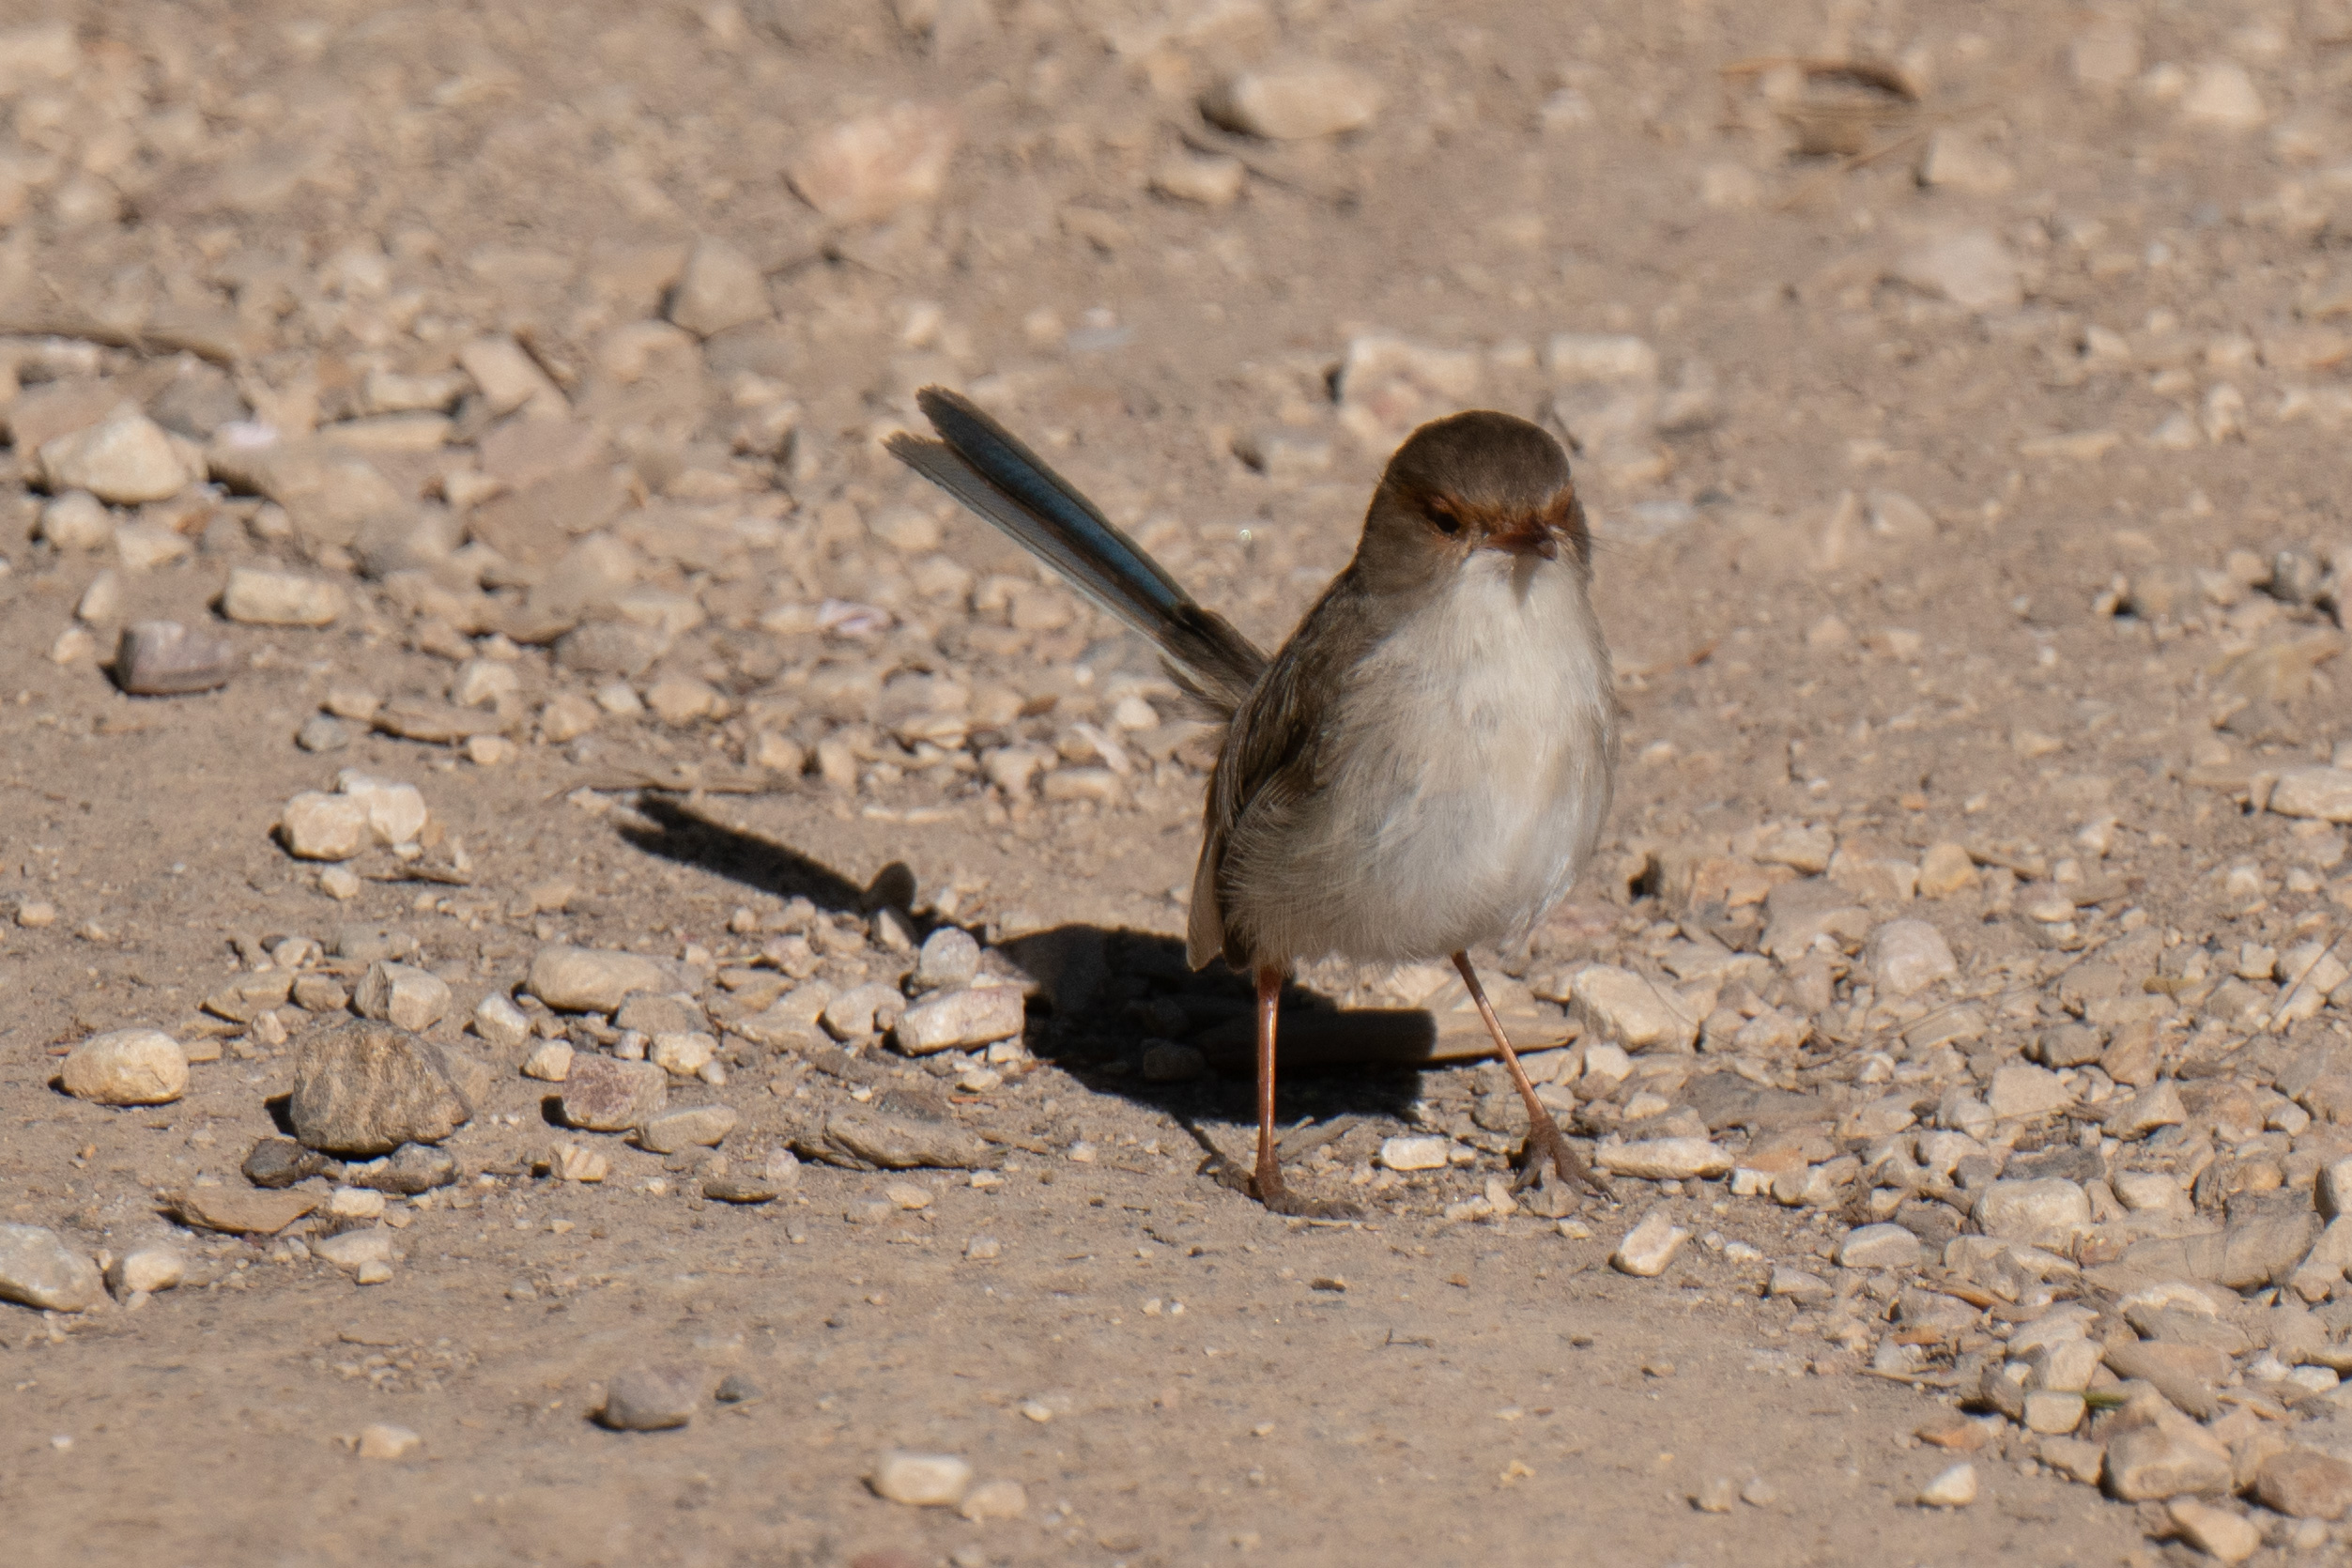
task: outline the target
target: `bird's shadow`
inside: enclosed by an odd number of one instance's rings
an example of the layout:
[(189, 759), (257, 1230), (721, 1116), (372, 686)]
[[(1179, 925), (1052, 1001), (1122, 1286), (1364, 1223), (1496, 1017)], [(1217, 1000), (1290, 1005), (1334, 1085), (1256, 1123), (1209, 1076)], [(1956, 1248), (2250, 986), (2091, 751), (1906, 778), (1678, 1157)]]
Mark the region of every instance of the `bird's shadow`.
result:
[[(1189, 967), (1181, 939), (1157, 932), (1073, 923), (1000, 942), (997, 948), (1051, 994), (1031, 1001), (1030, 1050), (1098, 1090), (1154, 1107), (1192, 1128), (1200, 1118), (1253, 1123), (1250, 1057), (1245, 1046), (1253, 1007), (1251, 982), (1219, 961), (1197, 972)], [(869, 915), (881, 906), (913, 902), (916, 879), (899, 863), (863, 885), (807, 853), (715, 821), (677, 799), (647, 793), (637, 801), (638, 821), (621, 823), (621, 837), (644, 853), (701, 869), (779, 898), (802, 896), (824, 912)], [(1421, 1012), (1349, 1014), (1349, 1027), (1360, 1028), (1389, 1060), (1346, 1061), (1344, 1054), (1294, 1064), (1287, 1047), (1279, 1081), (1281, 1119), (1326, 1121), (1345, 1115), (1401, 1116), (1419, 1095), (1422, 1069), (1394, 1060), (1413, 1054), (1415, 1039), (1435, 1038), (1435, 1020)], [(1193, 1043), (1219, 1070), (1180, 1082), (1158, 1082), (1145, 1074), (1145, 1053), (1157, 1042)], [(1332, 1001), (1302, 987), (1285, 991), (1284, 1013), (1330, 1011)], [(947, 922), (915, 919), (923, 935)]]

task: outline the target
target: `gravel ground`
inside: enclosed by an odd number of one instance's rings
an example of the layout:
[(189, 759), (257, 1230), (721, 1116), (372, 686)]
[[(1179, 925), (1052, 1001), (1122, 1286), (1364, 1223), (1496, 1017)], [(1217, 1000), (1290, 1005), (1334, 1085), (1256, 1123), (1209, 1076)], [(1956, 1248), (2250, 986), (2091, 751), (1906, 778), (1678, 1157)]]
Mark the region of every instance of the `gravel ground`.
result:
[[(2352, 8), (1572, 8), (1243, 0), (518, 8), (25, 3), (0, 22), (0, 1507), (28, 1560), (914, 1564), (1589, 1560), (1635, 1563), (2343, 1561), (2352, 1537), (2352, 866), (2344, 444), (2352, 423)], [(1357, 1224), (1271, 1218), (1219, 1179), (1250, 1137), (1243, 979), (1180, 961), (1199, 797), (1214, 749), (1148, 652), (881, 453), (928, 383), (961, 387), (1037, 443), (1203, 598), (1270, 647), (1346, 558), (1378, 465), (1417, 422), (1468, 405), (1539, 417), (1573, 443), (1628, 736), (1611, 835), (1576, 894), (1522, 949), (1478, 956), (1550, 1102), (1611, 1193), (1514, 1191), (1525, 1116), (1445, 971), (1312, 967), (1288, 1001), (1284, 1160), (1301, 1191), (1361, 1205)]]

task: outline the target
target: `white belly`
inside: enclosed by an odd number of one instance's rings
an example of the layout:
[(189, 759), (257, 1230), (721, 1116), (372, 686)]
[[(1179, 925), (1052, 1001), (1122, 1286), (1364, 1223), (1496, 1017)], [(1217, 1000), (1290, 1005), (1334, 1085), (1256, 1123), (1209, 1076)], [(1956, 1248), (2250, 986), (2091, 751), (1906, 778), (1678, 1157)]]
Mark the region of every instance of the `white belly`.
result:
[(1355, 672), (1335, 730), (1342, 746), (1329, 767), (1322, 810), (1305, 813), (1311, 825), (1268, 857), (1288, 863), (1252, 929), (1284, 936), (1291, 958), (1307, 961), (1333, 952), (1361, 962), (1426, 960), (1524, 932), (1564, 895), (1595, 846), (1609, 802), (1614, 749), (1613, 697), (1608, 660), (1580, 580), (1571, 565), (1482, 552), (1467, 564), (1453, 592), (1406, 623)]

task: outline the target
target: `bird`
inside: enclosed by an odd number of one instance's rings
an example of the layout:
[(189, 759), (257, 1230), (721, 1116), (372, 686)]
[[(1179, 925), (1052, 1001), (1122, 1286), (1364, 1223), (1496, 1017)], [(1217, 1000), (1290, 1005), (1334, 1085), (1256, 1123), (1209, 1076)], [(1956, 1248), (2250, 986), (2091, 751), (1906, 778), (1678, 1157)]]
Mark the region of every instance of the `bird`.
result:
[(1606, 1186), (1571, 1146), (1536, 1092), (1468, 956), (1481, 944), (1523, 942), (1565, 896), (1597, 847), (1612, 797), (1619, 742), (1611, 658), (1591, 602), (1592, 540), (1564, 450), (1541, 425), (1494, 409), (1457, 412), (1415, 428), (1384, 465), (1353, 555), (1272, 657), (1187, 592), (1068, 480), (969, 398), (934, 385), (916, 395), (934, 438), (901, 430), (886, 443), (893, 455), (1053, 568), (1090, 602), (1154, 644), (1200, 715), (1223, 729), (1203, 807), (1202, 840), (1188, 909), (1187, 959), (1195, 970), (1222, 959), (1254, 983), (1256, 1161), (1242, 1185), (1270, 1212), (1317, 1218), (1354, 1212), (1289, 1190), (1274, 1145), (1279, 992), (1299, 964), (1335, 955), (1363, 964), (1452, 961), (1530, 1115), (1521, 1183)]

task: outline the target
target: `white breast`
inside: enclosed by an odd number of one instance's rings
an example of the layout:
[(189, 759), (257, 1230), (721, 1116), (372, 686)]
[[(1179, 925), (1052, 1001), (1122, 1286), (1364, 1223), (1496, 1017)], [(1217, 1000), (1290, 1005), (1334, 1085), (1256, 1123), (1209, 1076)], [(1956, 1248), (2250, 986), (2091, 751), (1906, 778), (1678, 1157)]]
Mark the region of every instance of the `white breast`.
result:
[(1361, 962), (1426, 960), (1524, 932), (1564, 895), (1596, 843), (1609, 801), (1614, 739), (1610, 665), (1579, 576), (1570, 564), (1480, 551), (1466, 564), (1450, 592), (1406, 622), (1358, 669), (1341, 703), (1326, 796), (1279, 859), (1289, 863), (1253, 929), (1288, 935), (1291, 957), (1309, 960), (1333, 951)]

